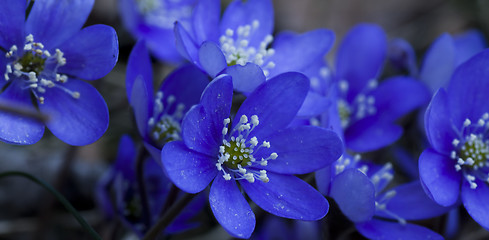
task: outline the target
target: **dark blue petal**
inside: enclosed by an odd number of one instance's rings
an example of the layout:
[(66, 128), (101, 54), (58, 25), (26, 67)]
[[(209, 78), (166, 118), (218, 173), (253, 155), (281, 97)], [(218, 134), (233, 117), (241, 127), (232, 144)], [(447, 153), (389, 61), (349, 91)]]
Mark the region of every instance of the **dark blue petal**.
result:
[(478, 223), (487, 230), (489, 230), (489, 206), (487, 203), (487, 199), (489, 199), (489, 187), (486, 182), (483, 182), (477, 179), (476, 181), (477, 187), (476, 189), (471, 189), (470, 185), (468, 181), (464, 181), (462, 185), (462, 189), (461, 194), (463, 203), (465, 208), (471, 217)]
[(362, 222), (370, 220), (373, 216), (375, 212), (375, 188), (368, 176), (356, 169), (347, 169), (335, 177), (332, 182), (330, 196), (335, 199), (336, 202), (343, 213), (346, 216), (353, 222)]
[[(254, 114), (258, 116), (260, 123), (251, 133), (260, 140), (278, 130), (284, 128), (290, 123), (297, 113), (304, 100), (309, 88), (309, 80), (302, 74), (295, 72), (288, 72), (273, 78), (261, 85), (251, 93), (241, 106), (236, 115), (238, 119), (243, 115), (250, 117)], [(236, 125), (239, 121), (234, 121), (232, 125)]]
[(402, 70), (407, 70), (410, 76), (418, 76), (418, 70), (416, 60), (416, 56), (413, 48), (410, 43), (405, 40), (401, 38), (396, 38), (389, 41), (388, 50), (388, 57), (392, 64), (396, 67)]
[(201, 46), (198, 51), (199, 60), (200, 64), (205, 71), (213, 78), (215, 77), (227, 67), (226, 59), (224, 55), (219, 47), (216, 43), (209, 41), (205, 41)]
[(146, 149), (155, 162), (159, 164), (161, 168), (161, 149), (158, 148), (152, 145), (152, 144), (145, 141), (143, 143)]
[[(5, 112), (6, 111), (0, 111), (0, 120), (1, 124), (0, 131), (0, 140), (8, 143), (21, 145), (34, 144), (42, 138), (44, 131), (44, 124), (26, 116), (17, 115)], [(30, 91), (21, 86), (22, 79), (10, 79), (11, 83), (0, 95), (0, 102), (9, 106), (14, 106), (17, 108), (35, 112), (37, 111), (32, 104), (31, 101)]]
[(141, 78), (145, 82), (145, 86), (147, 86), (149, 91), (146, 94), (148, 95), (148, 99), (153, 99), (153, 92), (152, 88), (153, 84), (153, 74), (151, 66), (151, 62), (149, 54), (146, 45), (145, 41), (139, 40), (132, 49), (128, 60), (126, 74), (126, 91), (129, 103), (131, 103), (131, 98), (133, 85), (137, 78)]
[(9, 50), (11, 46), (15, 44), (18, 48), (23, 47), (25, 39), (24, 38), (24, 33), (25, 11), (27, 6), (26, 1), (20, 0), (3, 0), (2, 3), (2, 11), (0, 11), (0, 46), (7, 50)]
[[(489, 89), (489, 68), (486, 67), (489, 63), (489, 50), (485, 50), (461, 65), (454, 72), (447, 91), (449, 97), (448, 99), (453, 121), (456, 127), (461, 128), (465, 119), (469, 119), (475, 122), (485, 113), (489, 112), (489, 106), (486, 102)], [(470, 102), (470, 108), (468, 105)]]
[(168, 62), (172, 64), (177, 65), (183, 63), (184, 59), (182, 55), (177, 51), (176, 44), (176, 38), (173, 29), (159, 29), (161, 28), (151, 26), (147, 31), (144, 28), (139, 30), (145, 31), (140, 34), (140, 38), (145, 39), (149, 50), (155, 57), (164, 62)]
[(471, 29), (459, 35), (454, 36), (454, 40), (456, 51), (456, 59), (455, 64), (457, 66), (468, 60), (471, 57), (488, 47), (485, 39), (483, 35), (480, 31), (475, 29)]
[(162, 164), (167, 175), (177, 187), (188, 193), (196, 193), (205, 189), (216, 176), (218, 171), (215, 165), (217, 160), (188, 149), (182, 141), (174, 141), (166, 144), (163, 148), (161, 154)]
[(427, 194), (440, 205), (445, 206), (450, 206), (456, 203), (459, 198), (461, 179), (461, 172), (457, 172), (455, 169), (455, 160), (449, 158), (449, 157), (441, 155), (430, 148), (428, 148), (420, 155), (419, 162), (420, 179), (425, 187), (424, 189)]
[(249, 0), (245, 1), (235, 0), (229, 4), (222, 17), (220, 25), (220, 33), (224, 34), (227, 28), (235, 31), (240, 26), (251, 25), (255, 19), (259, 22), (259, 27), (255, 31), (250, 33), (250, 37), (249, 46), (253, 46), (257, 48), (267, 35), (271, 34), (273, 29), (274, 13), (272, 4), (270, 0)]
[(232, 76), (233, 84), (234, 89), (240, 92), (249, 93), (256, 89), (258, 86), (266, 81), (266, 78), (264, 74), (262, 69), (257, 65), (253, 63), (249, 62), (246, 65), (242, 66), (238, 64), (231, 66), (226, 68), (225, 73), (226, 73)]
[(174, 31), (176, 42), (176, 48), (180, 55), (186, 59), (194, 64), (198, 65), (198, 46), (194, 39), (192, 37), (182, 25), (178, 22), (175, 23)]
[(359, 223), (355, 225), (358, 231), (364, 236), (370, 239), (383, 240), (389, 240), (393, 239), (400, 240), (426, 239), (435, 240), (443, 240), (443, 237), (437, 233), (427, 228), (417, 225), (408, 223), (403, 225), (396, 222), (391, 222), (380, 220), (374, 219), (364, 223)]
[(329, 195), (330, 193), (330, 187), (332, 179), (332, 167), (331, 165), (326, 167), (315, 172), (315, 178), (318, 191), (324, 195)]
[(273, 49), (275, 49), (275, 54), (270, 57), (269, 60), (275, 62), (275, 67), (270, 70), (270, 78), (284, 72), (293, 71), (297, 71), (301, 72), (309, 66), (317, 59), (323, 57), (328, 52), (332, 45), (335, 37), (332, 31), (325, 29), (316, 29), (318, 30), (311, 31), (301, 34), (293, 35), (292, 37), (288, 36), (281, 38), (280, 33), (276, 38), (273, 44)]
[(458, 128), (452, 124), (452, 120), (450, 117), (450, 113), (453, 109), (450, 108), (448, 104), (448, 97), (446, 92), (444, 89), (440, 89), (434, 96), (429, 105), (426, 111), (425, 116), (425, 128), (427, 137), (432, 147), (437, 151), (448, 155), (454, 148), (452, 142), (454, 139), (458, 139), (458, 134), (453, 130)]
[(86, 21), (94, 3), (94, 0), (47, 0), (40, 2), (35, 2), (27, 20), (25, 32), (26, 34), (33, 34), (35, 42), (41, 42), (49, 50), (56, 48), (78, 32)]
[(391, 144), (401, 137), (403, 131), (402, 128), (396, 125), (389, 121), (385, 121), (381, 120), (378, 116), (371, 116), (373, 117), (368, 117), (356, 122), (351, 126), (346, 129), (345, 136), (345, 143), (347, 148), (353, 150), (357, 152), (364, 152), (376, 150)]
[[(386, 209), (406, 220), (417, 220), (431, 218), (442, 215), (450, 210), (452, 208), (440, 206), (427, 196), (418, 180), (410, 183), (401, 185), (387, 192), (395, 191), (397, 193), (387, 202)], [(393, 218), (391, 216), (382, 211), (378, 211), (375, 215), (387, 218)], [(382, 196), (378, 197), (382, 199)]]
[(62, 86), (73, 92), (79, 92), (80, 96), (77, 100), (70, 94), (66, 93), (63, 89), (54, 87), (47, 89), (44, 95), (45, 103), (39, 105), (41, 112), (48, 114), (52, 114), (52, 119), (45, 124), (50, 129), (53, 134), (63, 141), (69, 144), (78, 146), (92, 143), (99, 139), (105, 132), (108, 126), (109, 120), (108, 108), (103, 98), (93, 86), (80, 80), (70, 79)]
[(123, 135), (120, 140), (115, 163), (113, 168), (116, 174), (121, 174), (126, 179), (130, 181), (136, 181), (135, 169), (136, 165), (136, 149), (134, 143), (131, 138), (127, 135)]
[(149, 140), (148, 131), (149, 131), (148, 126), (148, 121), (151, 116), (152, 112), (152, 100), (149, 95), (152, 91), (151, 86), (147, 86), (145, 82), (142, 78), (137, 78), (134, 83), (132, 87), (131, 98), (132, 100), (131, 105), (133, 109), (137, 127), (140, 135), (144, 140)]
[(450, 35), (445, 33), (440, 36), (431, 46), (425, 55), (421, 69), (419, 78), (429, 87), (432, 92), (435, 92), (438, 88), (442, 87), (446, 87), (455, 67), (455, 58), (456, 54), (455, 45), (453, 39)]
[(64, 55), (67, 60), (65, 65), (59, 68), (59, 72), (88, 80), (93, 80), (101, 78), (110, 72), (117, 62), (118, 56), (118, 41), (116, 32), (112, 27), (105, 25), (93, 25), (81, 30), (65, 42), (59, 47), (64, 53)]
[(7, 82), (5, 79), (4, 75), (6, 71), (7, 60), (4, 54), (0, 54), (0, 66), (3, 66), (1, 67), (0, 68), (0, 76), (3, 76), (1, 77), (0, 78), (0, 89), (4, 89), (3, 88)]
[(259, 150), (255, 155), (256, 159), (267, 158), (273, 152), (278, 153), (278, 158), (273, 160), (268, 160), (268, 165), (262, 168), (278, 173), (287, 174), (305, 174), (325, 167), (338, 159), (343, 152), (343, 143), (333, 131), (322, 128), (310, 126), (300, 126), (293, 128), (289, 128), (277, 131), (265, 139), (271, 143), (270, 149)]
[(316, 190), (308, 184), (300, 179), (294, 176), (285, 175), (268, 172), (267, 174), (270, 180), (268, 183), (257, 181), (251, 183), (245, 180), (239, 182), (247, 194), (256, 204), (266, 211), (273, 214), (281, 217), (311, 221), (323, 218), (327, 213), (329, 209), (329, 204), (325, 198)]
[(191, 200), (191, 201), (175, 219), (165, 230), (169, 233), (175, 233), (184, 231), (193, 228), (197, 227), (202, 224), (196, 221), (196, 217), (203, 209), (207, 205), (208, 197), (206, 192), (201, 192)]
[(382, 82), (371, 94), (375, 99), (375, 105), (378, 114), (382, 116), (382, 118), (388, 121), (394, 121), (417, 108), (418, 108), (428, 103), (431, 97), (430, 91), (421, 83), (413, 78), (400, 76), (391, 78), (390, 78)]
[(324, 112), (326, 112), (329, 108), (331, 104), (331, 102), (329, 98), (322, 96), (322, 95), (312, 91), (309, 91), (302, 105), (297, 114), (300, 117), (312, 117), (317, 116)]
[(95, 201), (97, 205), (102, 211), (106, 219), (111, 219), (115, 216), (115, 212), (114, 208), (110, 194), (110, 189), (114, 181), (115, 175), (114, 170), (110, 169), (106, 171), (98, 181), (95, 188)]
[(337, 71), (337, 78), (341, 80), (345, 80), (349, 83), (348, 96), (349, 103), (361, 90), (365, 88), (368, 82), (372, 79), (376, 79), (381, 71), (386, 55), (387, 42), (384, 30), (377, 25), (369, 24), (358, 24), (348, 32), (340, 46), (336, 57)]
[(243, 238), (249, 238), (253, 232), (256, 223), (255, 216), (250, 206), (240, 191), (235, 180), (226, 180), (219, 175), (214, 181), (211, 187), (209, 195), (209, 203), (216, 219), (226, 231), (234, 237)]
[(196, 42), (199, 44), (207, 40), (217, 42), (219, 37), (218, 27), (219, 23), (221, 10), (220, 9), (220, 0), (202, 0), (198, 2), (193, 11), (192, 20)]

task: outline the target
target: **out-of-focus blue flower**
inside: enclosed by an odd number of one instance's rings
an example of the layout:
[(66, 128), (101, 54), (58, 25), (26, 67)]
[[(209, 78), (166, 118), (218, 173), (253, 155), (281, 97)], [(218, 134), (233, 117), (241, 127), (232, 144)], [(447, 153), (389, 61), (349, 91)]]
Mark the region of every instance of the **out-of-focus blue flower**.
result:
[[(93, 6), (93, 0), (60, 1), (44, 0), (35, 1), (29, 15), (26, 20), (27, 1), (7, 0), (1, 3), (3, 8), (0, 14), (0, 87), (0, 101), (17, 106), (28, 108), (34, 111), (38, 111), (51, 117), (46, 125), (54, 135), (70, 145), (87, 145), (99, 139), (108, 127), (108, 111), (105, 101), (95, 88), (79, 79), (93, 80), (103, 77), (114, 67), (118, 57), (118, 42), (116, 33), (113, 28), (105, 25), (94, 25), (81, 29)], [(32, 144), (40, 140), (44, 132), (44, 124), (23, 116), (0, 112), (0, 140), (14, 144)]]
[(321, 232), (320, 223), (317, 221), (288, 220), (283, 218), (276, 217), (272, 215), (266, 215), (260, 225), (254, 233), (250, 239), (257, 240), (267, 240), (271, 239), (278, 240), (283, 240), (287, 239), (296, 240), (304, 239), (313, 240), (317, 240), (321, 239)]
[(174, 22), (177, 21), (188, 29), (192, 29), (192, 12), (197, 0), (119, 0), (119, 8), (124, 26), (136, 39), (144, 39), (152, 53), (160, 60), (172, 63), (179, 63), (184, 60), (177, 51), (175, 45), (174, 26)]
[(160, 163), (161, 151), (164, 144), (170, 141), (177, 140), (181, 140), (181, 122), (184, 115), (192, 105), (197, 104), (200, 96), (209, 82), (208, 76), (192, 64), (187, 64), (180, 67), (173, 71), (163, 82), (154, 96), (153, 89), (153, 80), (151, 64), (148, 52), (144, 41), (142, 40), (137, 42), (130, 55), (127, 69), (126, 84), (127, 96), (132, 107), (133, 107), (138, 130), (143, 139), (145, 146), (155, 160)]
[(182, 123), (183, 141), (175, 141), (167, 143), (162, 150), (162, 163), (169, 178), (181, 189), (190, 193), (200, 192), (211, 183), (209, 198), (211, 208), (217, 220), (231, 235), (242, 238), (249, 238), (255, 226), (255, 216), (237, 184), (238, 183), (251, 200), (266, 211), (281, 217), (306, 220), (316, 220), (325, 216), (329, 207), (328, 203), (322, 195), (309, 185), (291, 174), (305, 174), (327, 166), (342, 154), (342, 144), (335, 132), (311, 126), (305, 126), (286, 128), (296, 115), (309, 89), (309, 80), (300, 73), (291, 72), (276, 76), (255, 89), (241, 105), (232, 122), (230, 116), (231, 105), (233, 94), (233, 85), (231, 77), (227, 75), (221, 75), (211, 82), (202, 95), (200, 103), (189, 110)]
[(320, 29), (300, 34), (285, 32), (274, 37), (272, 36), (274, 11), (270, 0), (232, 1), (220, 19), (220, 0), (203, 0), (198, 3), (193, 13), (193, 24), (191, 30), (178, 22), (175, 26), (175, 31), (178, 50), (185, 58), (207, 72), (212, 78), (221, 73), (227, 73), (233, 77), (233, 85), (235, 89), (241, 92), (249, 93), (266, 80), (284, 72), (294, 71), (301, 72), (305, 69), (315, 60), (324, 56), (331, 47), (335, 36), (331, 30)]
[(489, 142), (487, 133), (489, 116), (489, 107), (486, 100), (489, 89), (489, 72), (488, 68), (489, 60), (489, 50), (484, 50), (456, 68), (447, 87), (439, 89), (433, 98), (426, 112), (425, 119), (426, 133), (431, 146), (422, 153), (419, 159), (420, 178), (428, 195), (441, 205), (446, 206), (459, 205), (460, 199), (470, 216), (484, 228), (489, 229), (489, 206), (485, 200), (489, 197)]
[[(126, 135), (121, 138), (117, 157), (115, 162), (112, 166), (102, 177), (97, 185), (96, 196), (99, 205), (108, 219), (118, 218), (139, 237), (142, 237), (159, 218), (171, 187), (171, 182), (165, 177), (163, 172), (156, 162), (150, 158), (146, 159), (144, 164), (143, 175), (148, 208), (147, 213), (144, 209), (143, 198), (137, 181), (136, 164), (136, 156), (134, 142)], [(199, 194), (165, 230), (166, 232), (173, 233), (183, 231), (197, 226), (199, 224), (189, 221), (205, 206), (205, 198)]]

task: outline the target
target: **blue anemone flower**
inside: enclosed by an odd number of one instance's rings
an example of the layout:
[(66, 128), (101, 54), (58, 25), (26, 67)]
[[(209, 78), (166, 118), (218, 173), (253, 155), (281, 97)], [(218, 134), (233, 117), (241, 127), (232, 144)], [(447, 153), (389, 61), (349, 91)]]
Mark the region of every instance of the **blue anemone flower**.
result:
[(191, 106), (198, 103), (201, 94), (209, 82), (208, 76), (192, 64), (186, 64), (181, 66), (168, 75), (163, 81), (155, 95), (153, 92), (153, 78), (150, 57), (144, 40), (140, 40), (135, 45), (129, 57), (126, 80), (126, 88), (129, 101), (134, 110), (135, 117), (139, 133), (143, 140), (146, 148), (157, 162), (160, 162), (161, 150), (164, 144), (170, 141), (177, 140), (181, 140), (181, 122), (185, 113), (189, 110)]
[(121, 15), (122, 21), (127, 30), (137, 39), (144, 39), (152, 53), (160, 60), (172, 63), (179, 63), (183, 61), (183, 57), (179, 54), (175, 47), (174, 22), (177, 21), (188, 29), (191, 29), (192, 16), (192, 12), (196, 4), (196, 0), (182, 0), (178, 1), (170, 0), (119, 0), (119, 8)]
[(488, 135), (489, 107), (486, 100), (489, 89), (489, 72), (487, 67), (489, 63), (489, 50), (484, 50), (461, 65), (455, 70), (446, 89), (441, 87), (432, 99), (425, 116), (425, 123), (426, 133), (431, 146), (422, 153), (419, 159), (419, 166), (420, 178), (428, 195), (441, 205), (446, 206), (456, 205), (460, 203), (460, 199), (470, 216), (484, 228), (489, 229), (489, 206), (486, 201), (489, 197), (489, 142)]
[(309, 89), (309, 81), (302, 73), (290, 72), (276, 76), (255, 89), (241, 105), (232, 121), (230, 115), (233, 92), (233, 84), (230, 76), (222, 75), (213, 80), (204, 91), (199, 104), (191, 108), (184, 118), (182, 125), (183, 141), (175, 141), (167, 143), (162, 150), (162, 163), (168, 177), (182, 190), (191, 193), (201, 192), (211, 183), (209, 198), (211, 208), (218, 222), (234, 237), (249, 238), (255, 226), (255, 217), (249, 205), (239, 189), (237, 182), (251, 200), (266, 211), (281, 217), (306, 220), (316, 220), (325, 216), (329, 207), (327, 200), (307, 183), (292, 175), (309, 173), (330, 164), (340, 156), (343, 150), (341, 141), (333, 131), (310, 126), (303, 126), (286, 128), (296, 115)]
[[(113, 28), (105, 25), (94, 25), (81, 29), (91, 10), (94, 0), (77, 0), (73, 1), (45, 0), (35, 1), (29, 15), (26, 16), (27, 1), (7, 0), (2, 2), (2, 10), (0, 14), (0, 101), (37, 111), (50, 116), (50, 120), (45, 123), (52, 133), (64, 142), (73, 145), (87, 145), (99, 139), (108, 127), (108, 109), (104, 100), (94, 87), (79, 79), (94, 80), (105, 76), (114, 66), (118, 57), (118, 42), (116, 33)], [(41, 139), (44, 132), (44, 124), (26, 117), (0, 112), (0, 140), (14, 144), (32, 144)]]

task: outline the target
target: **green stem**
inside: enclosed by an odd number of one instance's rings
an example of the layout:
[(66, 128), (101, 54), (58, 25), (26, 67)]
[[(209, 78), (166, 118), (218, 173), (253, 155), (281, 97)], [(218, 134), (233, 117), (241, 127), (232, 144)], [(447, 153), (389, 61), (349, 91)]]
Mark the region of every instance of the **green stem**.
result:
[(0, 179), (4, 177), (13, 176), (18, 176), (26, 178), (41, 186), (45, 189), (52, 193), (62, 204), (76, 219), (82, 226), (92, 237), (93, 239), (102, 240), (102, 239), (98, 234), (84, 219), (78, 212), (69, 202), (66, 198), (57, 191), (49, 184), (40, 179), (39, 179), (34, 176), (24, 172), (16, 171), (8, 171), (6, 172), (0, 173)]

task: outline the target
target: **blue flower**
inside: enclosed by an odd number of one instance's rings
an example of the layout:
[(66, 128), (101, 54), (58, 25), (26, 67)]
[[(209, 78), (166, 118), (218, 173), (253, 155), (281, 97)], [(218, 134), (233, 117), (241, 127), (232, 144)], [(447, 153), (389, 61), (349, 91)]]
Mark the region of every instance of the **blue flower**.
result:
[(129, 57), (126, 80), (126, 88), (129, 101), (134, 110), (135, 117), (139, 133), (143, 140), (145, 146), (155, 160), (160, 163), (161, 150), (164, 144), (170, 141), (177, 140), (181, 140), (181, 122), (184, 115), (190, 108), (193, 105), (198, 103), (201, 94), (209, 82), (208, 76), (192, 64), (187, 64), (180, 67), (167, 76), (159, 88), (155, 97), (153, 91), (153, 77), (150, 59), (146, 46), (145, 41), (141, 40), (134, 46)]
[(133, 36), (138, 39), (144, 39), (152, 52), (158, 59), (172, 63), (179, 63), (183, 61), (183, 57), (179, 54), (175, 47), (174, 22), (177, 21), (187, 28), (191, 28), (192, 17), (192, 12), (196, 4), (196, 0), (173, 1), (174, 0), (119, 0), (119, 8), (122, 20), (124, 25)]
[(227, 73), (233, 77), (233, 86), (238, 91), (248, 93), (266, 80), (284, 72), (293, 71), (301, 72), (305, 69), (315, 60), (324, 56), (331, 47), (335, 36), (331, 30), (320, 29), (300, 34), (289, 32), (283, 32), (274, 38), (272, 35), (274, 14), (271, 0), (232, 1), (224, 12), (222, 18), (219, 18), (220, 12), (220, 0), (203, 0), (198, 3), (192, 17), (194, 21), (191, 30), (178, 22), (175, 26), (175, 30), (177, 49), (185, 58), (207, 72), (211, 77), (215, 77), (221, 73)]
[(209, 198), (211, 208), (218, 222), (234, 237), (249, 238), (255, 226), (255, 217), (248, 203), (241, 193), (237, 183), (256, 204), (266, 211), (281, 217), (306, 220), (316, 220), (325, 216), (329, 207), (328, 203), (322, 195), (309, 185), (291, 174), (305, 174), (324, 167), (338, 158), (342, 152), (342, 143), (334, 132), (316, 127), (305, 126), (286, 128), (295, 116), (306, 96), (309, 86), (309, 80), (300, 73), (289, 72), (276, 76), (260, 86), (242, 103), (233, 120), (230, 117), (233, 88), (231, 77), (227, 75), (221, 75), (211, 82), (203, 93), (199, 104), (191, 108), (184, 118), (182, 125), (183, 141), (175, 141), (167, 143), (162, 150), (162, 163), (168, 177), (182, 190), (191, 193), (200, 192), (211, 183)]
[(489, 62), (489, 50), (484, 50), (461, 65), (455, 70), (447, 87), (439, 89), (433, 98), (426, 112), (425, 119), (426, 133), (431, 146), (422, 153), (419, 159), (419, 166), (420, 178), (425, 187), (426, 192), (439, 204), (445, 206), (459, 205), (460, 197), (469, 215), (484, 228), (489, 229), (489, 206), (485, 200), (489, 198), (489, 142), (487, 133), (489, 116), (489, 108), (487, 104), (487, 93), (489, 89), (489, 72), (487, 67)]
[[(54, 135), (70, 145), (83, 145), (92, 143), (101, 137), (108, 127), (108, 111), (105, 101), (95, 88), (79, 79), (93, 80), (103, 77), (114, 67), (118, 57), (118, 40), (114, 29), (105, 25), (94, 25), (81, 29), (90, 12), (94, 2), (93, 0), (60, 1), (50, 0), (36, 0), (26, 20), (27, 1), (8, 0), (1, 3), (3, 8), (0, 14), (0, 70), (0, 101), (7, 102), (20, 107), (25, 107), (37, 112), (36, 106), (40, 112), (52, 118), (45, 124)], [(2, 124), (0, 131), (0, 140), (15, 144), (32, 144), (40, 140), (44, 132), (44, 124), (26, 117), (0, 112), (0, 120)]]

